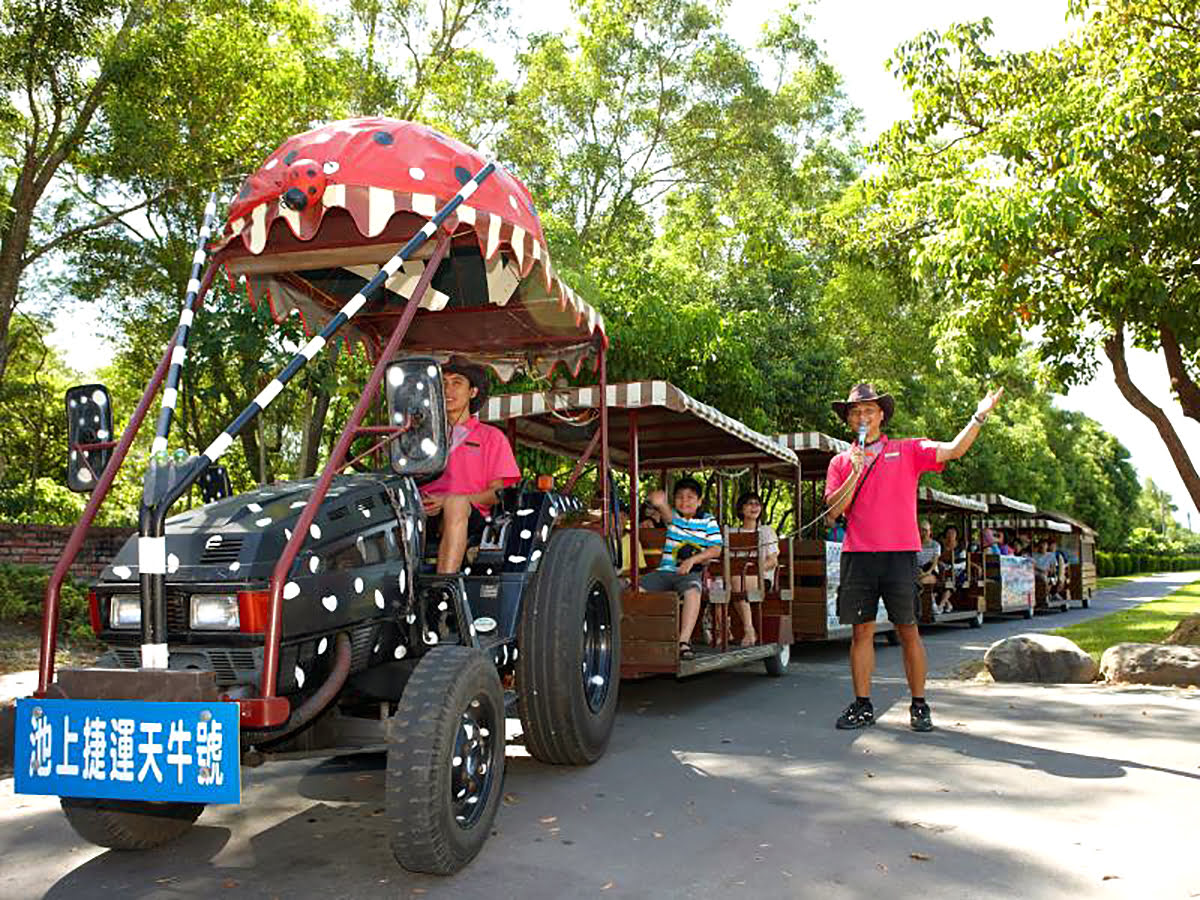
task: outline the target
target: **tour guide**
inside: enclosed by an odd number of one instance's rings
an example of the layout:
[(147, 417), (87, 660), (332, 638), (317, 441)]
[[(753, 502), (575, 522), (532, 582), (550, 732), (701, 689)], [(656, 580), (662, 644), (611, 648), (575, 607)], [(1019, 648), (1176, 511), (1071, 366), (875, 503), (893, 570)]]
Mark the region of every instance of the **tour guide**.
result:
[(905, 672), (912, 695), (910, 723), (914, 731), (929, 731), (933, 728), (930, 711), (924, 696), (926, 657), (917, 626), (918, 581), (916, 556), (920, 546), (916, 509), (916, 487), (922, 473), (942, 471), (944, 462), (964, 456), (1004, 392), (1002, 387), (981, 399), (972, 418), (951, 444), (921, 439), (892, 440), (880, 432), (895, 410), (892, 396), (878, 393), (871, 384), (861, 383), (854, 387), (846, 401), (832, 403), (833, 409), (861, 439), (834, 458), (827, 467), (826, 490), (829, 522), (846, 515), (846, 534), (841, 555), (838, 612), (840, 623), (853, 625), (850, 660), (855, 699), (835, 722), (838, 729), (853, 729), (875, 724), (874, 711), (869, 697), (874, 661), (874, 625), (880, 596), (902, 643)]

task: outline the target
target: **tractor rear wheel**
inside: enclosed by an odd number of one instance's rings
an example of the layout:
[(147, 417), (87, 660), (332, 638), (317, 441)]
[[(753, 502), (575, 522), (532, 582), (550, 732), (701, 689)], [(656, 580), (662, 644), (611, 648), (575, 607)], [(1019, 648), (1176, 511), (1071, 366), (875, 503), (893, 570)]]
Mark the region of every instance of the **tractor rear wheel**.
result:
[(541, 566), (525, 594), (520, 627), (516, 685), (527, 751), (536, 759), (550, 764), (583, 765), (597, 761), (606, 749), (614, 723), (618, 697), (620, 653), (620, 585), (603, 538), (593, 531), (565, 528), (552, 536)]

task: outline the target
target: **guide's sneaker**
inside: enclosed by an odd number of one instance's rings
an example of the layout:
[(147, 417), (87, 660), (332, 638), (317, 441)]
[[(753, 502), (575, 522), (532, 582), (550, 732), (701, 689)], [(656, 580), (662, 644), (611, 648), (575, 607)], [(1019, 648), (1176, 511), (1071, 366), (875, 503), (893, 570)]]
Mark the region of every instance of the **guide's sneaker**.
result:
[(836, 728), (842, 730), (856, 729), (874, 725), (875, 719), (872, 703), (861, 703), (856, 700), (846, 708), (836, 722)]
[(933, 725), (931, 717), (931, 712), (928, 703), (921, 703), (910, 705), (910, 726), (912, 730), (919, 732), (928, 732), (933, 730)]

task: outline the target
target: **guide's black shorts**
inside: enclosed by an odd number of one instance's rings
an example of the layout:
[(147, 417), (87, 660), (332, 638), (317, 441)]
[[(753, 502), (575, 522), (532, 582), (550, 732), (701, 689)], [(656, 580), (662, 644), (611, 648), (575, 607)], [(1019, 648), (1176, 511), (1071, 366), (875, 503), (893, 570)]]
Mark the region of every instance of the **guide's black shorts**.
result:
[(886, 551), (882, 552), (842, 552), (840, 560), (840, 582), (838, 592), (838, 614), (840, 623), (853, 625), (873, 622), (877, 616), (878, 602), (882, 596), (890, 621), (897, 625), (915, 624), (917, 620), (919, 588), (917, 581), (918, 568), (915, 551)]

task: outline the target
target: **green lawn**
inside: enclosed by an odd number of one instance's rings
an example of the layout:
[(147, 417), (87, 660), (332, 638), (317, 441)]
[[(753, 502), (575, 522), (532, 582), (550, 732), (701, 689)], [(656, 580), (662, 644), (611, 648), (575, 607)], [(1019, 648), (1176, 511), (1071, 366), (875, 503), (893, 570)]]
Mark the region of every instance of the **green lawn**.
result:
[(1130, 581), (1134, 581), (1146, 576), (1147, 572), (1138, 574), (1104, 577), (1097, 580), (1095, 590), (1101, 590), (1125, 583)]
[(1050, 633), (1067, 637), (1098, 660), (1106, 648), (1122, 642), (1155, 643), (1162, 641), (1182, 619), (1200, 615), (1200, 581), (1182, 587), (1168, 596), (1077, 625), (1055, 630)]

